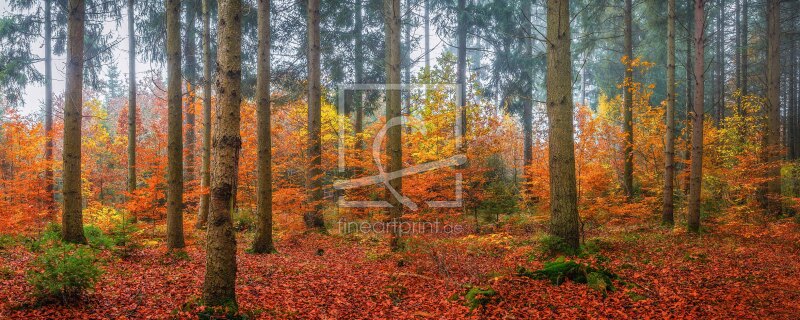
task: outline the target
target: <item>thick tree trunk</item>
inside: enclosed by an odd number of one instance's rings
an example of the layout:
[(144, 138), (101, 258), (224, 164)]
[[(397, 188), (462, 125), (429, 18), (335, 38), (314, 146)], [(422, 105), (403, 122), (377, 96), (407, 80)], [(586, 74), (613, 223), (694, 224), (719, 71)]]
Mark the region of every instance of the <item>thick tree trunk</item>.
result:
[(52, 5), (51, 0), (46, 0), (44, 6), (44, 35), (45, 57), (45, 117), (44, 121), (45, 137), (45, 150), (44, 150), (46, 165), (44, 175), (46, 185), (48, 214), (52, 216), (56, 214), (56, 207), (54, 191), (53, 156), (53, 101), (52, 78), (52, 18), (51, 13)]
[(675, 118), (675, 31), (676, 7), (675, 0), (668, 0), (667, 42), (667, 102), (665, 114), (666, 129), (665, 134), (665, 167), (663, 197), (662, 223), (669, 226), (674, 225), (674, 205), (673, 201), (674, 189), (674, 175), (675, 171), (674, 160), (675, 155), (674, 142)]
[(308, 42), (308, 132), (308, 164), (306, 176), (308, 199), (308, 209), (304, 215), (305, 224), (307, 228), (321, 230), (325, 229), (322, 213), (323, 192), (322, 187), (321, 152), (321, 95), (320, 72), (320, 31), (319, 0), (309, 0), (307, 10)]
[(236, 261), (236, 240), (231, 217), (234, 185), (237, 183), (236, 170), (238, 166), (241, 146), (240, 127), (241, 83), (241, 44), (242, 40), (241, 15), (241, 0), (219, 0), (218, 5), (218, 48), (216, 89), (218, 100), (217, 122), (214, 132), (213, 143), (211, 200), (207, 236), (207, 257), (205, 279), (203, 289), (203, 301), (209, 306), (236, 305), (235, 285), (237, 268)]
[(776, 216), (781, 214), (781, 155), (782, 147), (780, 133), (781, 120), (780, 105), (780, 82), (781, 68), (780, 45), (780, 0), (767, 0), (767, 57), (766, 61), (767, 75), (767, 130), (765, 140), (766, 160), (773, 166), (767, 173), (769, 180), (766, 184), (766, 188), (763, 200), (763, 206), (768, 214)]
[[(201, 186), (205, 189), (210, 187), (211, 122), (211, 71), (210, 28), (209, 0), (202, 0), (203, 30), (203, 143), (202, 158), (201, 181)], [(209, 193), (205, 193), (201, 196), (198, 217), (196, 224), (197, 229), (205, 227), (208, 217), (210, 205), (210, 197)]]
[(129, 35), (129, 81), (128, 104), (128, 144), (127, 149), (128, 163), (127, 192), (132, 195), (136, 188), (136, 144), (137, 140), (136, 115), (137, 111), (136, 98), (136, 61), (134, 17), (134, 0), (128, 0), (127, 12)]
[(694, 105), (692, 132), (691, 168), (690, 177), (690, 188), (688, 202), (688, 229), (692, 232), (700, 232), (700, 199), (702, 183), (703, 132), (704, 104), (704, 74), (705, 14), (704, 8), (705, 4), (705, 0), (695, 0), (694, 11), (694, 42), (695, 46), (694, 73), (695, 82)]
[[(625, 138), (624, 153), (624, 169), (623, 182), (628, 201), (632, 200), (634, 191), (633, 190), (633, 116), (632, 112), (633, 106), (632, 90), (633, 76), (633, 68), (630, 64), (626, 64), (625, 69), (624, 92), (623, 129)], [(624, 17), (624, 54), (631, 62), (634, 58), (633, 55), (632, 32), (632, 0), (625, 0)]]
[(185, 175), (184, 179), (187, 186), (191, 189), (195, 187), (195, 174), (196, 162), (195, 158), (196, 140), (196, 120), (195, 107), (197, 76), (196, 35), (196, 4), (195, 0), (186, 1), (185, 26), (185, 65), (184, 76), (186, 81), (187, 95), (185, 112), (186, 116), (185, 141)]
[(83, 0), (68, 0), (67, 48), (66, 89), (64, 112), (63, 178), (64, 210), (62, 220), (62, 235), (64, 241), (74, 243), (87, 243), (84, 235), (82, 218), (81, 147), (82, 98), (83, 80), (85, 4)]
[(577, 249), (580, 243), (578, 215), (574, 148), (573, 110), (572, 95), (572, 68), (570, 46), (570, 24), (569, 1), (547, 0), (547, 7), (547, 77), (546, 81), (547, 97), (547, 108), (549, 132), (549, 154), (551, 210), (550, 233), (562, 239), (573, 248)]
[(273, 244), (272, 221), (271, 146), (270, 119), (270, 0), (258, 0), (258, 41), (257, 64), (257, 83), (256, 92), (257, 114), (258, 153), (257, 210), (258, 221), (252, 249), (256, 253), (271, 253), (276, 251)]
[[(523, 117), (522, 115), (524, 141), (523, 146), (523, 157), (525, 166), (530, 165), (533, 159), (532, 142), (533, 138), (532, 127), (532, 102), (533, 80), (531, 74), (531, 66), (523, 66), (523, 70), (522, 74), (525, 92), (523, 94)], [(522, 2), (523, 21), (522, 21), (525, 32), (523, 36), (525, 55), (527, 57), (532, 57), (532, 39), (531, 26), (532, 22), (527, 20), (531, 15), (531, 0), (526, 0)]]
[(185, 246), (183, 234), (183, 220), (182, 216), (183, 204), (183, 148), (182, 133), (181, 70), (180, 25), (181, 7), (180, 0), (166, 0), (167, 55), (168, 81), (167, 87), (168, 111), (168, 184), (167, 207), (167, 247), (171, 249), (183, 248)]
[[(401, 83), (400, 74), (401, 51), (400, 46), (400, 0), (384, 0), (385, 34), (386, 51), (385, 66), (387, 85), (397, 85)], [(402, 133), (401, 126), (396, 125), (389, 128), (387, 132), (386, 153), (387, 163), (385, 172), (395, 172), (402, 169)], [(401, 91), (395, 88), (387, 88), (386, 93), (386, 110), (385, 117), (388, 122), (401, 117)], [(392, 205), (389, 211), (389, 223), (399, 222), (402, 217), (403, 205), (392, 194), (387, 187), (385, 195), (388, 201)], [(396, 252), (400, 247), (400, 230), (395, 223), (392, 229), (391, 249)], [(390, 186), (402, 195), (402, 178), (398, 177), (389, 181)]]

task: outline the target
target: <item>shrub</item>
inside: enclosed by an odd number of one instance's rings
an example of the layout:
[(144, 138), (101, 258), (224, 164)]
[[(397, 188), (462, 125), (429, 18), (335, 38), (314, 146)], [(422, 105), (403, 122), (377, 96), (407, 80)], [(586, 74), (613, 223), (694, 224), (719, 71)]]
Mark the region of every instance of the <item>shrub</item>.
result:
[(61, 240), (61, 225), (56, 223), (50, 223), (45, 227), (45, 231), (37, 238), (29, 238), (25, 239), (25, 244), (28, 249), (32, 252), (41, 252), (45, 249), (51, 247), (55, 245), (60, 244)]
[(114, 245), (114, 241), (109, 237), (103, 233), (103, 232), (99, 227), (92, 225), (85, 225), (84, 228), (84, 234), (86, 238), (89, 245), (95, 248), (110, 248)]
[(85, 292), (93, 288), (102, 272), (96, 265), (96, 259), (91, 249), (70, 244), (59, 244), (46, 249), (33, 263), (33, 268), (27, 272), (26, 279), (34, 288), (33, 295), (43, 302), (60, 301), (66, 304), (81, 297)]

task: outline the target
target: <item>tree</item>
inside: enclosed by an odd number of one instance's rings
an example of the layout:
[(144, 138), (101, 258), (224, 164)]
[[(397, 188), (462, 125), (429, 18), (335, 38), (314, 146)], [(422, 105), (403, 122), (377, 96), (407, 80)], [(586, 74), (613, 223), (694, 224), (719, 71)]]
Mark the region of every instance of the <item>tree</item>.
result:
[(64, 136), (63, 159), (63, 182), (64, 210), (62, 220), (62, 233), (64, 241), (75, 243), (87, 243), (83, 231), (82, 211), (81, 154), (81, 128), (83, 97), (84, 37), (85, 4), (83, 0), (68, 0), (68, 42), (66, 80), (66, 101), (64, 109)]
[(167, 92), (168, 106), (168, 188), (167, 211), (167, 247), (171, 249), (179, 249), (185, 246), (183, 234), (183, 220), (182, 216), (183, 204), (183, 168), (182, 113), (181, 72), (180, 23), (181, 9), (180, 0), (166, 0), (166, 28), (167, 34), (166, 44), (168, 76)]
[(551, 210), (550, 233), (560, 238), (571, 247), (575, 249), (579, 248), (579, 218), (577, 208), (577, 199), (574, 145), (572, 89), (572, 67), (570, 47), (571, 38), (570, 31), (570, 13), (568, 1), (555, 0), (547, 0), (547, 76), (546, 80), (547, 94), (547, 109), (549, 133), (549, 155)]
[(308, 199), (308, 209), (304, 216), (305, 226), (310, 229), (325, 230), (324, 221), (322, 215), (322, 204), (323, 198), (321, 160), (321, 98), (320, 69), (320, 31), (319, 0), (309, 0), (307, 6), (308, 52), (308, 153), (308, 164), (306, 176)]
[(692, 120), (691, 165), (689, 183), (688, 212), (688, 229), (692, 232), (700, 232), (700, 200), (702, 181), (703, 134), (704, 106), (704, 59), (705, 37), (705, 11), (704, 9), (706, 0), (694, 0), (694, 44), (696, 49), (694, 59), (694, 96)]
[(209, 306), (236, 305), (235, 285), (237, 268), (236, 261), (236, 240), (231, 217), (234, 186), (237, 182), (236, 174), (239, 161), (239, 153), (241, 148), (240, 125), (242, 43), (241, 0), (219, 0), (218, 5), (218, 47), (216, 92), (218, 93), (218, 102), (217, 125), (214, 129), (211, 198), (207, 236), (207, 258), (205, 278), (203, 288), (203, 301)]
[(127, 5), (127, 12), (129, 35), (129, 82), (128, 105), (128, 146), (127, 148), (128, 162), (127, 193), (132, 194), (136, 188), (136, 142), (137, 138), (136, 129), (136, 112), (137, 108), (136, 103), (136, 60), (134, 18), (134, 0), (128, 0)]
[(666, 225), (674, 225), (674, 205), (673, 201), (675, 168), (674, 163), (675, 152), (674, 143), (675, 117), (675, 31), (676, 7), (675, 0), (668, 0), (667, 47), (667, 102), (665, 116), (666, 127), (665, 136), (665, 167), (663, 197), (662, 223)]
[[(401, 58), (400, 41), (400, 0), (384, 0), (385, 34), (386, 53), (385, 64), (387, 84), (386, 97), (386, 111), (385, 116), (387, 123), (401, 118), (401, 100), (399, 88), (392, 87), (400, 84), (400, 62)], [(386, 172), (395, 172), (402, 169), (402, 131), (400, 125), (395, 125), (388, 128), (387, 132), (386, 153), (387, 162)], [(385, 194), (391, 206), (389, 210), (389, 222), (393, 225), (392, 232), (391, 249), (395, 251), (400, 249), (400, 230), (397, 225), (402, 216), (403, 206), (387, 187)], [(389, 181), (389, 186), (398, 193), (402, 193), (402, 178), (398, 177)]]
[[(202, 0), (203, 38), (202, 42), (203, 50), (203, 144), (202, 157), (201, 180), (201, 186), (205, 189), (210, 186), (211, 122), (211, 58), (210, 19), (209, 0)], [(208, 217), (210, 202), (210, 196), (208, 192), (204, 192), (201, 196), (199, 207), (198, 218), (196, 224), (197, 229), (205, 227)]]
[[(525, 166), (529, 165), (533, 159), (533, 133), (532, 122), (533, 112), (532, 108), (533, 104), (533, 79), (530, 67), (525, 67), (522, 72), (524, 84), (523, 105), (523, 117), (522, 115), (524, 141), (523, 146), (523, 157)], [(531, 0), (524, 0), (522, 9), (523, 17), (522, 21), (525, 33), (523, 39), (524, 43), (525, 55), (529, 57), (533, 55), (533, 46), (531, 37), (533, 36), (532, 29), (533, 22), (528, 19), (531, 17)]]
[(632, 200), (633, 194), (633, 119), (632, 114), (633, 104), (632, 89), (631, 85), (633, 82), (633, 67), (627, 63), (634, 59), (633, 55), (632, 34), (632, 0), (625, 0), (624, 17), (624, 56), (628, 59), (625, 63), (625, 76), (623, 89), (624, 101), (624, 118), (623, 129), (625, 137), (624, 154), (625, 159), (624, 164), (624, 174), (623, 179), (625, 191), (629, 201)]
[(197, 80), (196, 33), (196, 15), (197, 11), (196, 0), (184, 0), (186, 7), (185, 19), (184, 60), (184, 64), (183, 75), (185, 79), (187, 91), (186, 108), (185, 153), (185, 175), (184, 180), (190, 187), (194, 187), (195, 177), (196, 122), (195, 109), (195, 96)]
[(780, 82), (781, 69), (780, 48), (781, 43), (780, 32), (780, 0), (766, 0), (767, 24), (767, 55), (766, 59), (767, 91), (767, 125), (765, 139), (765, 159), (771, 166), (767, 174), (769, 180), (766, 184), (762, 200), (763, 205), (768, 214), (778, 216), (781, 212), (781, 205), (780, 201), (781, 191), (781, 175), (780, 168), (782, 146), (781, 141)]
[[(457, 83), (459, 87), (460, 103), (459, 107), (460, 111), (459, 116), (459, 128), (462, 141), (460, 152), (464, 153), (466, 149), (466, 143), (464, 143), (466, 135), (467, 120), (466, 103), (467, 68), (466, 63), (467, 47), (466, 49), (467, 39), (467, 31), (468, 27), (466, 7), (466, 0), (458, 0), (458, 4), (457, 13), (458, 17), (457, 36)], [(387, 28), (387, 43), (390, 35)], [(387, 79), (389, 78), (388, 71), (389, 70), (387, 65)], [(386, 48), (390, 48), (388, 44)]]
[(258, 221), (252, 249), (254, 253), (271, 253), (275, 251), (272, 235), (272, 192), (271, 157), (270, 109), (270, 0), (258, 0), (258, 33), (259, 43), (258, 48), (256, 101), (257, 105), (257, 117), (258, 153), (257, 168), (258, 172), (257, 193), (257, 213)]
[(44, 4), (44, 35), (45, 57), (45, 125), (45, 159), (47, 162), (45, 172), (45, 176), (46, 190), (48, 195), (49, 209), (53, 215), (56, 211), (56, 205), (54, 195), (54, 178), (52, 165), (53, 159), (53, 94), (52, 79), (53, 75), (52, 70), (52, 13), (51, 15), (52, 5), (51, 0), (46, 0)]

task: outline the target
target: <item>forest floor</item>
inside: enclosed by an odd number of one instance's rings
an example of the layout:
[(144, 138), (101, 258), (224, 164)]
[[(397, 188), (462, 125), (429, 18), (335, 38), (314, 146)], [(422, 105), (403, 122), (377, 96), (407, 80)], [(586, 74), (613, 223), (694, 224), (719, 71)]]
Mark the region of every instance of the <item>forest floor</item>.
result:
[[(517, 319), (540, 318), (755, 318), (789, 319), (800, 317), (800, 227), (789, 220), (755, 225), (707, 224), (706, 233), (691, 236), (678, 228), (671, 230), (651, 225), (621, 228), (613, 228), (590, 235), (593, 253), (576, 259), (584, 262), (603, 265), (619, 277), (612, 282), (616, 290), (603, 292), (570, 280), (558, 286), (546, 280), (536, 280), (519, 275), (518, 266), (535, 271), (551, 260), (540, 249), (541, 226), (501, 230), (488, 234), (445, 237), (428, 235), (409, 238), (405, 251), (392, 254), (378, 236), (362, 234), (338, 235), (305, 234), (283, 235), (277, 243), (278, 254), (255, 255), (244, 252), (252, 235), (245, 233), (239, 235), (237, 294), (241, 312), (259, 318), (421, 318), (498, 318)], [(202, 231), (188, 235), (190, 245), (184, 254), (167, 253), (162, 243), (147, 242), (131, 256), (124, 259), (117, 257), (108, 250), (100, 253), (104, 274), (94, 290), (80, 302), (69, 306), (33, 304), (25, 273), (35, 255), (19, 243), (0, 250), (0, 319), (57, 318), (103, 319), (108, 318), (195, 318), (203, 279), (205, 254), (202, 248)], [(470, 288), (479, 288), (495, 294), (468, 295)]]

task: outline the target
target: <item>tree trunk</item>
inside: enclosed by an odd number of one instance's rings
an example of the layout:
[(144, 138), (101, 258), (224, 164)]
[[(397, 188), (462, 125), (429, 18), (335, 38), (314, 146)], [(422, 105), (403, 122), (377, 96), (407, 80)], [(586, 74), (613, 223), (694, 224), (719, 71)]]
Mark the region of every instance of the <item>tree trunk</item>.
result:
[(674, 205), (673, 201), (674, 187), (674, 159), (675, 155), (674, 144), (675, 116), (675, 31), (676, 7), (675, 0), (668, 0), (667, 41), (667, 102), (665, 114), (666, 129), (665, 134), (665, 168), (664, 181), (663, 200), (662, 223), (670, 226), (674, 225)]
[[(385, 66), (387, 85), (397, 85), (401, 83), (400, 74), (401, 51), (400, 46), (400, 0), (384, 0), (385, 34), (386, 53)], [(388, 128), (387, 134), (386, 151), (387, 164), (385, 172), (395, 172), (402, 169), (402, 132), (400, 124)], [(385, 196), (391, 205), (389, 212), (389, 222), (392, 226), (392, 237), (390, 246), (393, 251), (397, 251), (400, 247), (400, 230), (396, 224), (402, 218), (403, 206), (387, 187)], [(386, 112), (385, 116), (387, 123), (399, 120), (401, 116), (401, 91), (396, 88), (387, 88), (386, 93)], [(389, 185), (402, 195), (402, 178), (398, 177), (389, 181)]]
[(168, 101), (168, 186), (167, 209), (167, 247), (171, 249), (184, 248), (182, 209), (183, 211), (183, 148), (182, 133), (181, 72), (180, 23), (181, 9), (180, 0), (166, 0), (167, 57), (168, 77), (167, 97)]
[[(355, 33), (354, 54), (355, 58), (354, 65), (354, 79), (356, 84), (363, 84), (364, 53), (363, 50), (363, 30), (362, 7), (362, 0), (356, 0), (355, 8), (354, 27), (353, 33)], [(363, 93), (362, 91), (353, 92), (356, 113), (355, 120), (354, 131), (356, 136), (355, 149), (358, 151), (363, 149), (363, 142), (361, 136), (363, 129), (364, 104)]]
[(256, 253), (271, 253), (276, 251), (273, 244), (272, 221), (271, 146), (270, 119), (270, 0), (258, 0), (258, 37), (256, 98), (257, 108), (258, 159), (257, 206), (258, 223), (252, 249)]
[(216, 89), (218, 101), (217, 123), (214, 132), (213, 143), (211, 200), (207, 236), (207, 257), (205, 279), (203, 289), (203, 301), (209, 306), (236, 305), (236, 295), (235, 290), (237, 266), (236, 261), (236, 240), (232, 222), (232, 214), (231, 205), (234, 186), (238, 180), (235, 175), (238, 165), (241, 146), (240, 127), (241, 83), (241, 44), (242, 40), (241, 15), (241, 0), (219, 0), (218, 5), (218, 48)]
[[(735, 0), (735, 32), (734, 47), (735, 81), (735, 90), (741, 94), (741, 44), (740, 46), (741, 38), (741, 0)], [(741, 100), (739, 97), (737, 100), (737, 108), (741, 110)]]
[(570, 24), (569, 1), (547, 0), (547, 71), (546, 87), (547, 91), (547, 108), (549, 132), (549, 153), (551, 210), (550, 233), (560, 238), (573, 248), (578, 249), (580, 241), (575, 168), (572, 89), (572, 68), (570, 46)]
[(684, 194), (688, 195), (690, 182), (690, 167), (692, 139), (692, 114), (694, 107), (693, 68), (692, 55), (692, 51), (694, 15), (693, 6), (694, 0), (686, 0), (687, 9), (686, 24), (687, 25), (685, 66), (686, 78), (686, 116), (685, 120), (686, 132), (686, 148), (683, 154), (684, 172), (682, 185)]
[(52, 74), (52, 24), (51, 9), (52, 5), (51, 0), (46, 0), (44, 6), (44, 35), (45, 57), (45, 117), (44, 121), (45, 137), (45, 156), (46, 166), (44, 171), (47, 196), (46, 200), (47, 202), (48, 213), (52, 216), (56, 214), (56, 207), (54, 191), (53, 156), (53, 105)]
[(430, 0), (424, 0), (424, 17), (423, 15), (424, 23), (424, 58), (425, 70), (430, 70), (430, 7)]
[(308, 145), (307, 155), (308, 159), (307, 175), (308, 209), (304, 216), (305, 226), (310, 229), (316, 229), (321, 231), (325, 229), (322, 213), (323, 192), (322, 187), (321, 150), (321, 95), (320, 72), (320, 29), (319, 0), (309, 0), (307, 10), (308, 42)]
[(688, 229), (692, 232), (700, 232), (700, 200), (702, 181), (703, 134), (704, 102), (704, 75), (705, 13), (704, 8), (705, 4), (705, 0), (695, 0), (694, 11), (694, 41), (695, 45), (694, 74), (695, 83), (694, 102), (694, 111), (692, 115), (693, 124), (692, 127), (692, 141), (690, 183), (690, 188), (688, 202)]
[(74, 243), (87, 243), (84, 235), (82, 218), (81, 147), (82, 98), (84, 55), (84, 38), (85, 4), (83, 0), (69, 0), (67, 34), (67, 56), (64, 119), (63, 174), (63, 184), (64, 210), (62, 220), (63, 241)]
[(767, 130), (765, 140), (766, 161), (773, 167), (767, 173), (769, 180), (766, 184), (763, 205), (768, 214), (776, 216), (781, 214), (781, 153), (782, 149), (780, 133), (781, 120), (780, 107), (780, 76), (781, 72), (780, 41), (780, 0), (767, 0), (767, 57), (766, 61), (767, 75)]
[(135, 38), (134, 17), (134, 0), (128, 0), (127, 12), (129, 35), (129, 82), (128, 105), (128, 144), (127, 148), (128, 164), (127, 190), (130, 195), (136, 190), (136, 144), (137, 140), (136, 115), (137, 111), (136, 98), (136, 52), (135, 47), (136, 43)]
[[(210, 187), (211, 122), (211, 71), (210, 28), (209, 0), (202, 0), (203, 30), (203, 146), (201, 180), (201, 185), (204, 190)], [(206, 192), (201, 196), (200, 205), (196, 227), (199, 229), (205, 227), (208, 218), (210, 203), (210, 194)]]
[[(632, 92), (633, 74), (633, 68), (631, 64), (626, 64), (624, 86), (624, 120), (623, 129), (625, 138), (624, 153), (624, 174), (623, 178), (625, 191), (629, 202), (633, 199), (633, 118), (632, 112), (633, 106)], [(625, 0), (624, 19), (624, 54), (629, 60), (629, 62), (633, 60), (632, 27), (632, 0)]]
[(196, 11), (195, 0), (186, 1), (185, 25), (185, 66), (184, 75), (186, 82), (187, 93), (186, 106), (185, 151), (185, 182), (190, 189), (195, 188), (195, 171), (196, 163), (195, 156), (196, 134), (195, 95), (196, 91), (197, 77), (196, 38)]
[(467, 36), (467, 25), (466, 4), (466, 0), (458, 0), (458, 30), (457, 39), (458, 43), (457, 52), (457, 83), (459, 87), (460, 102), (459, 109), (459, 131), (461, 138), (461, 153), (465, 153), (466, 147), (465, 139), (466, 135), (467, 120), (466, 103), (467, 98), (466, 94), (467, 78), (466, 52)]
[(724, 118), (724, 96), (725, 92), (724, 87), (725, 80), (724, 67), (724, 63), (725, 59), (724, 54), (724, 33), (725, 35), (723, 13), (725, 4), (723, 0), (717, 0), (717, 6), (718, 8), (716, 26), (716, 35), (715, 39), (716, 45), (715, 64), (716, 72), (715, 70), (714, 117), (715, 123), (718, 127)]
[(749, 93), (748, 85), (749, 71), (748, 73), (749, 63), (748, 51), (749, 45), (749, 0), (743, 0), (742, 9), (742, 16), (741, 51), (741, 88), (742, 96), (747, 96)]
[[(531, 66), (523, 66), (523, 70), (522, 74), (525, 92), (522, 96), (523, 100), (523, 117), (522, 115), (524, 141), (523, 146), (523, 157), (525, 166), (530, 165), (533, 159), (532, 142), (533, 138), (532, 127), (532, 102), (533, 80), (531, 74)], [(531, 0), (525, 0), (522, 4), (523, 20), (522, 22), (525, 33), (523, 36), (525, 55), (527, 57), (532, 57), (532, 30), (531, 26), (532, 22), (526, 19), (531, 16)]]

